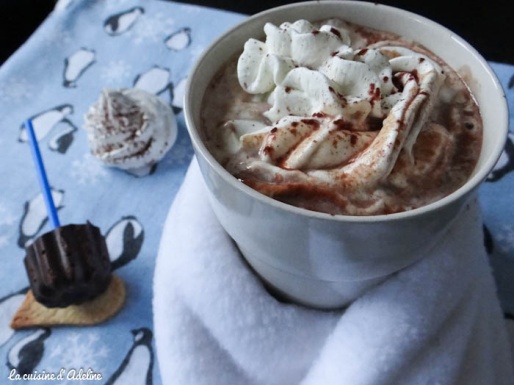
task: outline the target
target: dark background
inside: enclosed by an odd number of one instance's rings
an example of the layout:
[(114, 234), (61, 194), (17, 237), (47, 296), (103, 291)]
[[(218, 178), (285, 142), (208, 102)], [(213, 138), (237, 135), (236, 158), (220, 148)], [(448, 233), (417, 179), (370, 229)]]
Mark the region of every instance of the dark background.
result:
[[(379, 3), (396, 6), (425, 16), (447, 27), (469, 42), (488, 60), (514, 64), (514, 0), (437, 0), (433, 1), (413, 0), (391, 0), (389, 1), (379, 1)], [(0, 64), (6, 60), (34, 31), (54, 7), (55, 0), (0, 0), (0, 15), (2, 19), (0, 23)], [(253, 14), (271, 7), (291, 3), (295, 1), (265, 0), (193, 0), (184, 2), (225, 9), (248, 14)]]

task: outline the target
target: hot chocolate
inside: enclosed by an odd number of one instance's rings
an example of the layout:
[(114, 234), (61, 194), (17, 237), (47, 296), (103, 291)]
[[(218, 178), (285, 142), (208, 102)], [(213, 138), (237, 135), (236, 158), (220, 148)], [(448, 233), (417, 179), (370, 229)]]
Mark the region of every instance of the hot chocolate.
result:
[(482, 139), (482, 123), (478, 108), (468, 88), (456, 72), (439, 58), (419, 45), (392, 34), (378, 31), (334, 19), (313, 23), (303, 20), (278, 26), (268, 23), (264, 26), (265, 41), (250, 39), (239, 56), (231, 60), (213, 80), (203, 100), (202, 121), (204, 141), (215, 158), (231, 173), (249, 186), (273, 198), (302, 208), (334, 214), (355, 215), (378, 215), (410, 210), (440, 199), (459, 188), (469, 178), (479, 157)]

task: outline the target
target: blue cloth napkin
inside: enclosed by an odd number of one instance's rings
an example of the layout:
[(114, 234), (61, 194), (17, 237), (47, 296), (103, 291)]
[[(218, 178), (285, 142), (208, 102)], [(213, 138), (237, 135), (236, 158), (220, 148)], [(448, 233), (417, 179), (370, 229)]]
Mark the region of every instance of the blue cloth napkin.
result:
[[(18, 374), (59, 374), (64, 368), (64, 380), (33, 381), (38, 384), (71, 384), (90, 383), (157, 384), (161, 382), (155, 355), (152, 319), (152, 284), (156, 255), (165, 217), (192, 157), (192, 149), (181, 113), (184, 82), (194, 61), (214, 38), (244, 17), (239, 14), (165, 1), (149, 0), (68, 1), (59, 1), (55, 9), (27, 42), (0, 69), (0, 181), (0, 260), (3, 267), (0, 271), (0, 382), (6, 384), (13, 370)], [(95, 327), (82, 328), (68, 327), (38, 328), (14, 333), (9, 327), (10, 320), (29, 287), (23, 263), (25, 245), (50, 229), (37, 181), (35, 170), (22, 124), (28, 118), (32, 118), (62, 225), (89, 221), (98, 226), (106, 237), (115, 273), (123, 279), (127, 288), (127, 300), (123, 309), (114, 319)], [(178, 135), (174, 146), (150, 175), (138, 177), (117, 169), (103, 167), (90, 154), (83, 123), (88, 107), (98, 99), (103, 88), (120, 88), (134, 86), (154, 93), (173, 106), (178, 122)], [(88, 369), (102, 376), (100, 381), (76, 379), (81, 368), (86, 374)]]
[[(57, 379), (27, 381), (39, 384), (75, 384), (86, 383), (161, 384), (155, 351), (152, 318), (152, 281), (160, 237), (169, 207), (182, 181), (192, 156), (192, 149), (181, 112), (184, 82), (193, 63), (210, 42), (245, 16), (223, 11), (159, 0), (120, 0), (98, 1), (60, 0), (55, 9), (33, 35), (0, 69), (0, 181), (0, 263), (0, 353), (0, 383), (7, 383), (11, 375), (27, 373), (34, 377), (55, 375)], [(107, 239), (115, 273), (126, 282), (128, 295), (126, 305), (115, 318), (101, 325), (86, 328), (64, 327), (40, 328), (16, 332), (9, 328), (9, 322), (28, 289), (28, 280), (23, 266), (24, 246), (50, 229), (37, 183), (36, 175), (22, 125), (28, 117), (33, 120), (62, 224), (91, 222), (99, 227)], [(83, 124), (83, 116), (105, 87), (139, 87), (154, 93), (173, 106), (178, 122), (178, 138), (171, 150), (150, 175), (142, 177), (102, 166), (90, 155)], [(489, 255), (499, 287), (499, 295), (505, 312), (514, 314), (514, 208), (511, 191), (514, 184), (514, 65), (491, 63), (505, 89), (511, 111), (510, 121), (511, 135), (503, 157), (480, 192)]]

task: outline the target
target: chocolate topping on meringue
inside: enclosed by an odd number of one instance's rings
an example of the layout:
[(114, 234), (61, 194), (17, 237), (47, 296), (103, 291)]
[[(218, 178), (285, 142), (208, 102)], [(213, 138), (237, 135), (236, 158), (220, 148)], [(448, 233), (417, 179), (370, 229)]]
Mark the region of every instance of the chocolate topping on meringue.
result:
[(85, 117), (85, 126), (92, 155), (107, 165), (126, 170), (135, 170), (154, 165), (162, 158), (171, 147), (176, 139), (177, 131), (175, 119), (171, 108), (154, 95), (140, 89), (123, 89), (119, 90), (105, 89), (96, 103), (91, 106)]

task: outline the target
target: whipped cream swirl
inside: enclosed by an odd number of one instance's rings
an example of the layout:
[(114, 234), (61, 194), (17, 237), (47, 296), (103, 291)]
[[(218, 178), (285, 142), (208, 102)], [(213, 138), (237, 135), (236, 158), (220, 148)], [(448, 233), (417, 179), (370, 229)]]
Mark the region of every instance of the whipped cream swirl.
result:
[(173, 145), (177, 134), (176, 123), (171, 108), (154, 95), (140, 89), (125, 89), (117, 90), (105, 89), (96, 103), (91, 106), (85, 117), (85, 128), (87, 132), (91, 153), (108, 166), (114, 166), (126, 170), (136, 170), (153, 165), (159, 161)]
[(369, 190), (389, 176), (402, 152), (404, 163), (413, 162), (412, 149), (421, 130), (425, 125), (444, 79), (442, 68), (427, 56), (402, 46), (391, 46), (386, 43), (363, 48), (351, 48), (351, 34), (341, 21), (329, 21), (317, 28), (308, 21), (300, 20), (293, 23), (284, 23), (278, 27), (269, 23), (264, 26), (265, 42), (254, 39), (248, 40), (238, 61), (237, 72), (239, 82), (246, 92), (264, 97), (271, 107), (264, 114), (271, 124), (267, 125), (241, 120), (228, 122), (225, 135), (232, 135), (229, 152), (233, 153), (241, 148), (247, 152), (258, 152), (260, 162), (247, 166), (275, 172), (286, 177), (291, 171), (300, 170), (307, 177), (327, 185), (343, 186), (347, 190)]

